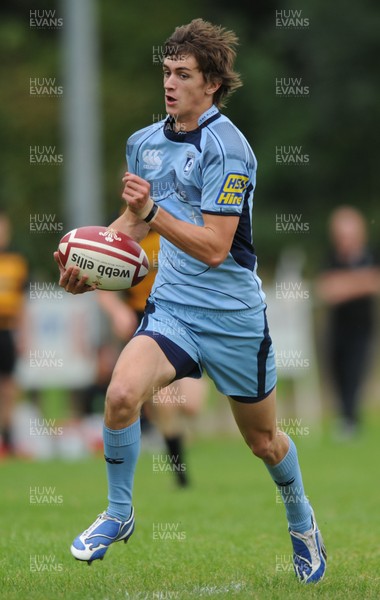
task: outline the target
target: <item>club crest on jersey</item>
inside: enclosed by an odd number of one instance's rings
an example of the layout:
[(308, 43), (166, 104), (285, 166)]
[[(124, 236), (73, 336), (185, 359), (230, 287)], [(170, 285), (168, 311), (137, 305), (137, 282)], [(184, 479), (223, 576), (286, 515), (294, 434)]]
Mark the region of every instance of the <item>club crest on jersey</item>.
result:
[(193, 167), (195, 160), (195, 154), (188, 152), (187, 155), (186, 161), (183, 170), (184, 174), (189, 174), (191, 170)]
[(249, 180), (248, 176), (238, 173), (228, 173), (225, 178), (217, 198), (214, 203), (219, 206), (230, 205), (239, 205), (242, 203), (244, 194)]
[(154, 149), (147, 149), (143, 150), (142, 156), (145, 168), (150, 169), (157, 169), (161, 166), (162, 162), (162, 157), (161, 159), (162, 151), (152, 148)]

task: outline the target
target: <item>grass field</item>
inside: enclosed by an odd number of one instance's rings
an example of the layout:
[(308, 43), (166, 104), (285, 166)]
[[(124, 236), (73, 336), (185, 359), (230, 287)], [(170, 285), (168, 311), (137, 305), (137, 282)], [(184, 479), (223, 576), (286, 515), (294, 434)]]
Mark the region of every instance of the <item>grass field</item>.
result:
[(176, 489), (172, 473), (153, 471), (153, 455), (145, 450), (141, 455), (135, 482), (136, 531), (127, 545), (117, 544), (110, 548), (104, 560), (89, 566), (74, 560), (68, 552), (72, 539), (89, 524), (106, 505), (105, 467), (101, 456), (81, 462), (49, 462), (5, 461), (0, 466), (1, 478), (0, 597), (5, 600), (35, 600), (76, 599), (87, 600), (142, 599), (233, 598), (240, 599), (326, 598), (330, 600), (380, 598), (380, 566), (379, 471), (378, 464), (380, 417), (373, 415), (367, 419), (365, 434), (355, 442), (335, 443), (327, 432), (294, 437), (298, 447), (307, 493), (313, 503), (328, 551), (328, 569), (325, 579), (316, 586), (302, 586), (295, 579), (291, 564), (291, 547), (282, 505), (278, 501), (274, 488), (263, 465), (252, 457), (238, 437), (193, 440), (188, 450), (189, 468), (192, 484), (188, 489)]

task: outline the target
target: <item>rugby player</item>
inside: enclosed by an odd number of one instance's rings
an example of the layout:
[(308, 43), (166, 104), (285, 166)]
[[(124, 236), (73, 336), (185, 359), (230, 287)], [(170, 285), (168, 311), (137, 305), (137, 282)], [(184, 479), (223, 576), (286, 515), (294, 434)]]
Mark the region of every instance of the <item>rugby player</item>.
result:
[[(134, 133), (127, 142), (127, 170), (123, 178), (126, 211), (111, 225), (138, 241), (143, 239), (150, 228), (161, 235), (157, 274), (141, 325), (119, 356), (106, 396), (104, 430), (104, 448), (108, 479), (108, 507), (72, 544), (71, 551), (75, 558), (88, 562), (103, 558), (110, 544), (130, 538), (134, 528), (132, 493), (134, 472), (139, 453), (141, 405), (152, 398), (152, 391), (183, 377), (199, 378), (204, 368), (220, 392), (228, 397), (233, 415), (245, 441), (255, 456), (262, 460), (283, 498), (293, 551), (295, 573), (301, 582), (317, 582), (323, 577), (326, 566), (326, 553), (312, 508), (305, 494), (295, 445), (290, 437), (276, 428), (276, 373), (274, 353), (267, 323), (265, 297), (257, 271), (257, 261), (252, 240), (252, 214), (257, 162), (251, 147), (239, 129), (220, 111), (229, 95), (241, 85), (240, 76), (233, 70), (238, 39), (233, 32), (196, 18), (187, 25), (178, 27), (166, 41), (163, 64), (163, 78), (167, 118)], [(86, 277), (77, 280), (78, 268), (61, 269), (60, 285), (73, 294), (86, 292)]]

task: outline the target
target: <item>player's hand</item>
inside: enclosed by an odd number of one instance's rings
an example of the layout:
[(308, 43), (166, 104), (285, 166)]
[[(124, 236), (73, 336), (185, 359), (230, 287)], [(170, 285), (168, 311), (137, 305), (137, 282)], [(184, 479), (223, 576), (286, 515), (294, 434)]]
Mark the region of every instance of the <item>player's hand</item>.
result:
[(92, 285), (92, 286), (86, 284), (88, 278), (86, 275), (82, 277), (78, 280), (77, 277), (80, 270), (78, 267), (70, 267), (66, 269), (62, 266), (59, 260), (59, 253), (54, 251), (54, 259), (59, 267), (60, 275), (59, 282), (59, 286), (65, 289), (65, 291), (74, 294), (81, 294), (85, 292), (96, 290), (96, 286)]
[(122, 197), (126, 202), (130, 211), (143, 220), (148, 215), (153, 205), (153, 201), (150, 196), (150, 183), (138, 176), (127, 171), (124, 175), (122, 180), (124, 185)]

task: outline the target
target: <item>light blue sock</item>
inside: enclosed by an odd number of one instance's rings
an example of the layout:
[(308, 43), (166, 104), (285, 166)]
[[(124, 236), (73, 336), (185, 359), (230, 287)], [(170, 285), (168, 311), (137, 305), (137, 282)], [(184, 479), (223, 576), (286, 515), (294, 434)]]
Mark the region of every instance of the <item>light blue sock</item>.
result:
[(141, 431), (140, 424), (140, 418), (135, 423), (121, 430), (112, 430), (103, 425), (104, 454), (106, 462), (108, 484), (108, 496), (109, 504), (106, 513), (110, 516), (115, 517), (123, 521), (127, 520), (130, 516), (132, 505), (132, 493), (134, 474), (137, 461), (139, 455)]
[(277, 465), (271, 466), (266, 464), (267, 469), (278, 488), (285, 506), (287, 519), (291, 530), (303, 533), (311, 528), (311, 506), (304, 492), (302, 477), (299, 465), (296, 447), (292, 440), (288, 436), (289, 442), (289, 449), (286, 455)]

